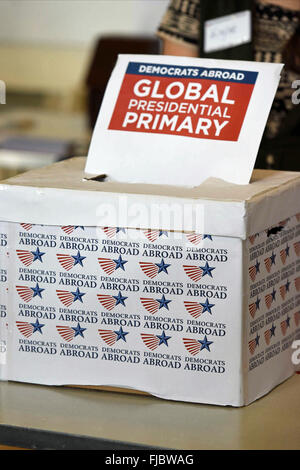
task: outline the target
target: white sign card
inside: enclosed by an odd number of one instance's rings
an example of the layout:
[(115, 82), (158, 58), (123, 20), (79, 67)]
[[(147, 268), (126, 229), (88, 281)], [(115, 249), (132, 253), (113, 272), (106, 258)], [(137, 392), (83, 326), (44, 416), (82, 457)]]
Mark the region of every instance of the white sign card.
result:
[(261, 139), (280, 78), (282, 64), (219, 60), (155, 55), (120, 55), (110, 78), (92, 137), (85, 172), (92, 175), (106, 174), (110, 180), (123, 182), (196, 186), (209, 177), (217, 177), (238, 184), (247, 184), (250, 180)]

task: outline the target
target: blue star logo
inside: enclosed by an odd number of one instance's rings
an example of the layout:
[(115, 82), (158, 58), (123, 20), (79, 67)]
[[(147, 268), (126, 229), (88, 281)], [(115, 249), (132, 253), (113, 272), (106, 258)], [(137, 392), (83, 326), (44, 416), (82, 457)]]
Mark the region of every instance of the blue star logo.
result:
[(207, 239), (206, 238), (210, 240), (212, 240), (212, 236), (208, 234), (203, 234), (203, 239)]
[(159, 236), (160, 238), (163, 234), (164, 235), (168, 237), (168, 232), (166, 231), (160, 230), (159, 232)]
[(160, 263), (155, 263), (158, 268), (159, 268), (158, 273), (163, 272), (167, 273), (168, 274), (167, 268), (170, 267), (170, 264), (166, 264), (163, 259), (162, 259)]
[(33, 327), (34, 328), (33, 333), (37, 331), (42, 334), (42, 330), (41, 329), (46, 325), (44, 324), (40, 324), (38, 318), (35, 323), (31, 323), (31, 324)]
[(81, 266), (83, 266), (83, 261), (86, 257), (80, 255), (80, 253), (78, 250), (77, 255), (72, 255), (72, 257), (74, 260), (74, 266), (78, 264)]
[(275, 263), (276, 255), (273, 251), (271, 257), (270, 255), (271, 265), (275, 264), (273, 265), (277, 264)]
[(125, 336), (130, 332), (124, 332), (121, 326), (119, 330), (120, 331), (113, 331), (117, 334), (117, 338), (116, 341), (120, 340), (121, 339), (126, 342), (126, 338)]
[(124, 264), (128, 263), (127, 262), (127, 261), (122, 259), (121, 254), (117, 260), (112, 260), (114, 261), (116, 265), (115, 269), (121, 268), (124, 272), (125, 271)]
[(74, 337), (79, 336), (79, 335), (84, 338), (83, 332), (87, 329), (85, 328), (81, 328), (80, 324), (78, 323), (76, 327), (72, 327), (72, 328), (74, 331), (75, 332)]
[(169, 306), (167, 305), (172, 301), (170, 300), (166, 300), (165, 296), (163, 295), (161, 299), (156, 299), (159, 303), (160, 304), (159, 309), (163, 308), (163, 307), (167, 309), (168, 310), (169, 310)]
[(41, 294), (45, 289), (39, 287), (38, 282), (35, 287), (31, 287), (31, 289), (33, 292), (33, 297), (38, 296), (41, 298), (42, 298), (42, 295)]
[(211, 309), (216, 305), (214, 304), (210, 304), (208, 298), (205, 299), (207, 300), (203, 303), (200, 302), (200, 304), (203, 308), (202, 314), (203, 313), (207, 312), (206, 311), (211, 314), (212, 314)]
[(290, 317), (288, 316), (287, 315), (286, 322), (287, 327), (290, 327)]
[(273, 323), (271, 329), (270, 327), (271, 337), (274, 336), (275, 336), (275, 331), (276, 327)]
[(209, 275), (209, 277), (213, 277), (211, 273), (215, 268), (216, 267), (210, 267), (207, 261), (205, 265), (206, 266), (200, 266), (200, 269), (203, 271), (202, 276)]
[(81, 302), (83, 302), (82, 298), (85, 294), (86, 293), (81, 293), (78, 287), (75, 292), (71, 292), (74, 297), (73, 302), (77, 301), (78, 299)]
[(259, 263), (257, 259), (255, 266), (256, 272), (256, 274), (260, 272), (260, 261)]
[(257, 335), (255, 339), (255, 346), (259, 346), (259, 343), (260, 337), (257, 332)]
[(208, 341), (206, 334), (203, 340), (198, 340), (201, 345), (200, 351), (202, 351), (204, 349), (208, 350), (210, 353), (210, 345), (214, 343), (212, 341)]
[(42, 257), (45, 253), (44, 252), (40, 252), (39, 248), (37, 247), (36, 251), (32, 251), (31, 253), (32, 253), (34, 257), (33, 262), (37, 260), (40, 260), (38, 261), (43, 262)]
[(256, 309), (259, 310), (260, 308), (260, 304), (261, 298), (260, 300), (258, 296), (257, 299), (255, 302)]
[(276, 291), (273, 287), (273, 291), (271, 292), (272, 300), (273, 301), (277, 300), (276, 299)]
[(120, 227), (116, 227), (116, 233), (122, 232), (125, 233), (125, 228)]
[(290, 248), (288, 245), (288, 243), (285, 249), (286, 256), (289, 256), (289, 252)]
[(168, 340), (172, 337), (170, 336), (166, 336), (165, 332), (163, 331), (164, 332), (160, 335), (157, 335), (157, 338), (160, 340), (159, 345), (164, 344), (167, 346), (168, 346)]
[(113, 296), (113, 297), (116, 301), (116, 306), (120, 304), (124, 306), (125, 306), (125, 300), (129, 297), (126, 297), (122, 296), (121, 292), (119, 292), (117, 296)]
[(288, 293), (289, 291), (290, 286), (290, 282), (288, 279), (286, 285), (285, 283), (285, 288)]

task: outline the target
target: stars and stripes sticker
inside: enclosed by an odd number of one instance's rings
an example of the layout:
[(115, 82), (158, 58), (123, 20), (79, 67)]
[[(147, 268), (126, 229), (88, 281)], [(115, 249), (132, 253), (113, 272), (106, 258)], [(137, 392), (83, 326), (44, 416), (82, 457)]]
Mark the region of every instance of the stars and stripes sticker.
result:
[(145, 333), (141, 333), (141, 338), (143, 341), (146, 347), (152, 351), (156, 349), (162, 344), (168, 346), (168, 342), (171, 337), (166, 335), (164, 330), (160, 335), (151, 334)]
[(71, 270), (74, 266), (78, 265), (83, 266), (83, 261), (86, 257), (85, 256), (81, 256), (80, 252), (78, 251), (76, 255), (62, 254), (57, 254), (57, 258), (61, 266), (67, 271)]
[(101, 329), (98, 330), (98, 332), (103, 341), (109, 346), (113, 346), (117, 341), (122, 340), (126, 342), (126, 336), (130, 333), (128, 332), (124, 332), (122, 327), (119, 327), (121, 328), (117, 331)]
[(257, 237), (259, 237), (259, 234), (257, 233), (255, 234), (248, 237), (248, 238), (252, 246), (253, 244), (254, 246), (254, 242), (255, 242)]
[(173, 301), (171, 300), (166, 299), (164, 295), (163, 295), (161, 299), (147, 298), (140, 298), (140, 300), (143, 306), (149, 313), (153, 315), (153, 314), (157, 313), (158, 310), (162, 308), (167, 308), (165, 309), (169, 310), (169, 303)]
[(257, 297), (256, 301), (250, 304), (249, 307), (249, 312), (252, 318), (254, 318), (256, 313), (260, 308), (260, 299)]
[(298, 293), (300, 290), (300, 277), (297, 277), (294, 281), (295, 287)]
[(299, 257), (300, 255), (300, 241), (298, 241), (294, 243), (294, 250), (297, 257)]
[(117, 234), (121, 232), (121, 233), (125, 233), (125, 229), (121, 227), (103, 227), (102, 229), (105, 234), (108, 238), (114, 238)]
[(272, 303), (276, 301), (276, 290), (273, 289), (273, 291), (265, 296), (265, 303), (267, 308), (270, 309), (271, 305), (272, 305)]
[(186, 234), (186, 238), (187, 238), (189, 242), (195, 245), (198, 245), (203, 239), (203, 235), (195, 232), (191, 232)]
[(70, 234), (74, 232), (77, 228), (82, 228), (80, 229), (84, 230), (84, 227), (82, 226), (64, 225), (66, 226), (61, 226), (61, 228), (65, 233), (69, 235)]
[(16, 286), (16, 289), (20, 297), (27, 303), (33, 299), (34, 297), (39, 296), (41, 299), (42, 297), (41, 293), (45, 290), (41, 288), (40, 288), (38, 284), (38, 282), (35, 287), (21, 286)]
[(42, 335), (42, 329), (45, 325), (44, 324), (40, 324), (38, 318), (35, 323), (24, 322), (20, 321), (16, 321), (16, 325), (19, 331), (24, 337), (28, 338), (34, 333), (37, 331), (41, 333)]
[(265, 341), (267, 345), (269, 345), (271, 340), (272, 336), (275, 336), (275, 331), (276, 327), (273, 323), (272, 326), (272, 327), (265, 330), (264, 335)]
[(168, 232), (163, 230), (147, 229), (148, 230), (144, 230), (143, 232), (146, 237), (150, 242), (154, 242), (160, 237), (164, 235), (164, 236), (168, 236)]
[(290, 319), (288, 316), (285, 320), (281, 321), (280, 325), (283, 336), (287, 335), (286, 334), (286, 332), (290, 325)]
[(205, 266), (197, 266), (183, 265), (183, 268), (186, 274), (189, 278), (195, 282), (198, 282), (203, 276), (208, 275), (209, 277), (213, 277), (212, 272), (215, 268), (216, 267), (212, 267), (206, 262)]
[(72, 327), (63, 325), (57, 325), (56, 327), (57, 331), (59, 334), (65, 341), (70, 342), (77, 336), (82, 336), (80, 337), (84, 338), (83, 332), (87, 329), (86, 328), (82, 328), (79, 323), (78, 323), (76, 327)]
[(264, 261), (265, 266), (268, 273), (270, 273), (272, 266), (272, 265), (276, 265), (275, 264), (276, 255), (272, 252), (272, 255), (266, 258)]
[(296, 213), (296, 218), (299, 223), (300, 221), (300, 213), (298, 213), (297, 215)]
[(110, 275), (116, 270), (120, 268), (125, 271), (125, 266), (124, 266), (127, 262), (125, 259), (124, 261), (120, 255), (119, 258), (114, 260), (113, 259), (105, 258), (98, 258), (98, 262), (100, 266), (106, 274)]
[(32, 229), (33, 225), (34, 224), (23, 223), (19, 224), (23, 227), (22, 228), (26, 230), (26, 231), (30, 231)]
[(203, 350), (208, 350), (206, 351), (210, 352), (210, 347), (213, 342), (208, 340), (206, 335), (203, 339), (204, 340), (199, 340), (191, 338), (183, 338), (183, 342), (186, 349), (190, 354), (194, 356), (198, 354), (199, 352)]
[(23, 264), (28, 267), (29, 266), (35, 261), (38, 260), (41, 262), (43, 262), (42, 256), (43, 257), (45, 253), (41, 252), (38, 247), (35, 251), (20, 250), (16, 250), (17, 255), (19, 259), (22, 263)]
[(163, 258), (160, 263), (146, 262), (139, 262), (140, 267), (144, 274), (151, 279), (155, 278), (159, 273), (163, 272), (167, 274), (168, 274), (168, 269), (171, 265), (164, 262)]
[(294, 317), (295, 325), (298, 327), (300, 324), (300, 311), (298, 311), (294, 313)]
[(287, 258), (289, 255), (289, 246), (287, 245), (285, 249), (280, 250), (280, 257), (283, 265), (285, 265)]
[(282, 285), (279, 289), (282, 300), (285, 300), (287, 293), (289, 292), (290, 282), (287, 280), (286, 284)]
[(59, 299), (64, 306), (68, 307), (74, 302), (78, 300), (83, 303), (82, 297), (86, 294), (82, 292), (81, 293), (78, 287), (76, 291), (72, 292), (63, 290), (56, 290), (56, 293)]
[(126, 306), (124, 301), (128, 298), (124, 296), (123, 297), (120, 291), (118, 295), (112, 296), (114, 295), (102, 294), (97, 294), (97, 297), (100, 303), (105, 309), (110, 311), (112, 310), (118, 305)]
[(250, 279), (254, 282), (258, 273), (260, 272), (260, 264), (257, 260), (255, 265), (250, 266), (249, 269), (249, 273)]
[(203, 307), (199, 302), (185, 301), (184, 304), (187, 311), (193, 318), (198, 318), (202, 315), (203, 311)]
[(257, 336), (249, 341), (248, 344), (249, 351), (251, 355), (253, 355), (256, 349), (259, 345), (260, 336), (257, 333)]

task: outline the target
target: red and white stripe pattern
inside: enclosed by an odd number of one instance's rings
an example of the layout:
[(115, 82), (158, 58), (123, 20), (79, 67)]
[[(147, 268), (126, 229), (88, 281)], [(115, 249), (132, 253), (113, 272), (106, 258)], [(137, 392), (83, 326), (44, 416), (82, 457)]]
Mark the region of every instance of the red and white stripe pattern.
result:
[(140, 298), (140, 300), (143, 306), (149, 313), (153, 315), (154, 314), (159, 310), (160, 303), (156, 300), (152, 298)]
[(64, 306), (68, 307), (73, 303), (74, 297), (72, 293), (68, 291), (60, 290), (56, 290), (57, 295), (59, 299)]
[(65, 226), (61, 226), (61, 228), (66, 234), (70, 234), (73, 233), (74, 229), (75, 231), (75, 226), (69, 225)]
[(184, 338), (183, 337), (183, 342), (185, 347), (190, 354), (194, 356), (198, 354), (201, 348), (201, 344), (196, 339)]
[(140, 262), (139, 264), (144, 274), (148, 277), (152, 279), (156, 277), (158, 273), (159, 269), (157, 265), (153, 263), (149, 262)]
[(271, 331), (272, 330), (268, 329), (264, 332), (264, 336), (266, 344), (269, 345), (270, 343), (271, 335)]
[(56, 328), (61, 337), (66, 341), (69, 342), (73, 340), (75, 333), (74, 329), (70, 327), (66, 326), (62, 326), (58, 325)]
[(287, 251), (286, 249), (282, 249), (281, 251), (280, 249), (280, 257), (283, 265), (284, 264), (286, 263), (287, 255)]
[(97, 297), (101, 305), (106, 309), (110, 311), (116, 306), (116, 299), (111, 295), (106, 295), (98, 294)]
[(288, 326), (288, 324), (287, 320), (283, 320), (283, 322), (282, 320), (280, 324), (281, 330), (283, 335), (285, 336)]
[(256, 339), (253, 339), (249, 341), (248, 345), (251, 356), (252, 355), (254, 354), (257, 344)]
[(300, 311), (298, 311), (294, 313), (294, 317), (295, 325), (298, 327), (300, 324)]
[(265, 259), (264, 262), (267, 272), (270, 273), (272, 265), (272, 261), (271, 257), (269, 257)]
[(144, 233), (144, 234), (149, 241), (153, 242), (157, 240), (159, 238), (160, 230), (149, 229), (142, 232)]
[(187, 237), (188, 241), (195, 245), (197, 245), (202, 241), (203, 237), (203, 235), (201, 234), (197, 234), (196, 232), (186, 233), (186, 239)]
[(265, 297), (265, 303), (268, 309), (270, 309), (271, 305), (273, 301), (273, 297), (272, 294), (267, 294)]
[(120, 231), (119, 228), (115, 227), (103, 227), (102, 229), (105, 234), (108, 238), (114, 238), (116, 234)]
[(254, 302), (255, 303), (251, 303), (249, 306), (249, 312), (252, 318), (254, 318), (257, 310), (257, 304)]
[(283, 299), (284, 301), (287, 293), (287, 289), (286, 285), (284, 285), (280, 286), (280, 289), (279, 289), (282, 300)]
[(32, 300), (34, 292), (33, 292), (32, 288), (31, 288), (27, 286), (16, 286), (16, 289), (20, 297), (26, 302), (28, 302)]
[(107, 330), (99, 329), (98, 331), (100, 336), (105, 343), (109, 346), (111, 346), (115, 344), (117, 340), (118, 335), (113, 331), (111, 330)]
[(197, 302), (185, 301), (184, 304), (187, 311), (193, 318), (198, 318), (202, 315), (203, 311), (203, 306), (199, 303)]
[(257, 272), (256, 266), (254, 265), (255, 266), (250, 266), (249, 269), (249, 275), (253, 283), (255, 281)]
[(16, 250), (17, 255), (20, 261), (26, 266), (30, 266), (33, 262), (34, 258), (34, 254), (32, 252), (24, 250)]
[(200, 267), (196, 266), (183, 265), (183, 268), (186, 274), (189, 278), (195, 282), (197, 282), (201, 279), (203, 274), (203, 270)]
[(70, 255), (64, 254), (57, 254), (57, 258), (61, 266), (67, 271), (69, 271), (73, 267), (75, 262), (74, 258)]
[(258, 236), (258, 234), (254, 234), (256, 235), (252, 235), (248, 237), (249, 241), (250, 241), (251, 245), (253, 245), (255, 241)]
[(27, 231), (31, 230), (31, 229), (33, 226), (33, 224), (23, 223), (19, 224)]
[(300, 290), (300, 277), (298, 277), (294, 280), (295, 286), (295, 287), (298, 293)]
[(17, 321), (16, 324), (17, 327), (20, 332), (23, 336), (27, 338), (31, 336), (32, 335), (34, 330), (34, 326), (31, 324), (27, 322), (25, 322)]
[(160, 342), (159, 338), (155, 335), (142, 333), (141, 336), (142, 339), (147, 348), (153, 351), (154, 350), (159, 346), (159, 342)]
[(300, 241), (299, 241), (295, 243), (294, 244), (294, 249), (295, 253), (297, 256), (298, 258), (300, 255)]
[(100, 266), (106, 274), (110, 275), (114, 272), (116, 268), (116, 264), (114, 260), (105, 258), (98, 258), (98, 261)]

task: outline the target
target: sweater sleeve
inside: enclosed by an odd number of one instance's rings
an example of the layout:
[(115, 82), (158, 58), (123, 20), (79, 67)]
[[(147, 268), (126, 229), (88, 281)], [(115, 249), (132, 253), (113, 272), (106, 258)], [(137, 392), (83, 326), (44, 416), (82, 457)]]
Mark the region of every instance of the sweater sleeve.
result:
[(158, 38), (169, 39), (182, 43), (181, 44), (189, 45), (193, 47), (198, 47), (200, 31), (200, 0), (170, 0), (169, 4), (162, 18), (157, 31)]

